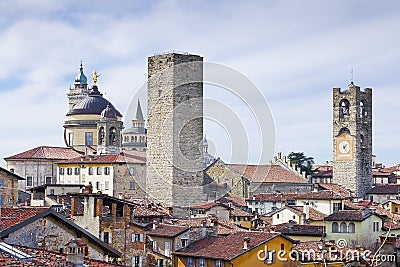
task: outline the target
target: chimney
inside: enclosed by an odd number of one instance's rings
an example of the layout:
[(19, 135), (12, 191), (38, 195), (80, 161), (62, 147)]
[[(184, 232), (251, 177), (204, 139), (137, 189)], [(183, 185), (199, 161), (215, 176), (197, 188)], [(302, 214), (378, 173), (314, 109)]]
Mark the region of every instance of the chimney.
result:
[(310, 208), (308, 203), (306, 203), (303, 207), (303, 212), (305, 217), (303, 218), (306, 220), (310, 219), (309, 218), (309, 208)]
[(243, 249), (246, 250), (249, 248), (250, 244), (250, 238), (249, 237), (245, 237), (244, 240), (243, 245)]
[(67, 251), (66, 261), (74, 266), (83, 266), (84, 262), (85, 253), (86, 253), (88, 246), (84, 242), (79, 239), (69, 241), (66, 245)]

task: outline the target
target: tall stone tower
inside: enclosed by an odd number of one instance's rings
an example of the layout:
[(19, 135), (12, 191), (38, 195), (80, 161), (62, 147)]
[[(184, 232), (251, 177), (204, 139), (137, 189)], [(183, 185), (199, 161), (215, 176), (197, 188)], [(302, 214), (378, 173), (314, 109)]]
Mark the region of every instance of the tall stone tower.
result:
[(333, 163), (333, 182), (339, 184), (355, 193), (359, 198), (363, 198), (366, 192), (372, 188), (372, 89), (367, 88), (363, 91), (351, 82), (347, 90), (341, 91), (340, 87), (333, 89)]
[(202, 150), (203, 140), (203, 58), (196, 55), (169, 53), (148, 57), (148, 120), (147, 143), (147, 193), (149, 197), (159, 202), (165, 206), (173, 208), (174, 214), (185, 215), (188, 206), (204, 200), (203, 187), (203, 154)]

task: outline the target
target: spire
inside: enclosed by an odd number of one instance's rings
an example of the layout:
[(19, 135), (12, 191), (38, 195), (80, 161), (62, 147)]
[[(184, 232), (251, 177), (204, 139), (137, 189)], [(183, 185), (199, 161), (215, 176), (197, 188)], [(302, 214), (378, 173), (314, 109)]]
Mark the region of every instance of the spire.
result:
[(86, 85), (87, 83), (87, 78), (83, 72), (83, 63), (81, 60), (80, 65), (80, 74), (79, 72), (75, 79), (75, 84), (77, 84)]
[(137, 109), (136, 113), (135, 120), (144, 120), (144, 119), (140, 103), (140, 100), (138, 99)]

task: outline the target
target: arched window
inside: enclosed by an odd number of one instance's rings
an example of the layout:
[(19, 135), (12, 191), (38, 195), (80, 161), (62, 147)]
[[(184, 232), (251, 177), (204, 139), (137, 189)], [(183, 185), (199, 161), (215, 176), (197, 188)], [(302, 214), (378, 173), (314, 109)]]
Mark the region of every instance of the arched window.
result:
[(109, 144), (112, 145), (116, 145), (117, 139), (116, 129), (115, 127), (111, 127), (109, 133)]
[(344, 222), (343, 221), (340, 225), (340, 232), (343, 233), (347, 233), (347, 224)]
[(101, 145), (103, 143), (105, 134), (104, 131), (104, 127), (100, 127), (99, 129), (99, 133), (98, 144)]
[(348, 100), (346, 99), (344, 99), (340, 101), (339, 106), (340, 111), (339, 112), (339, 120), (342, 121), (348, 121), (348, 119), (350, 115), (350, 104)]
[(342, 135), (343, 134), (349, 134), (350, 136), (350, 130), (348, 128), (344, 127), (345, 128), (341, 128), (339, 131), (338, 136)]
[(338, 227), (338, 223), (337, 222), (333, 222), (332, 225), (332, 233), (338, 233), (339, 231)]
[(355, 225), (352, 221), (350, 224), (349, 222), (348, 231), (350, 233), (355, 233)]
[(368, 114), (368, 113), (366, 105), (364, 101), (360, 101), (359, 110), (359, 117), (362, 119), (366, 118)]

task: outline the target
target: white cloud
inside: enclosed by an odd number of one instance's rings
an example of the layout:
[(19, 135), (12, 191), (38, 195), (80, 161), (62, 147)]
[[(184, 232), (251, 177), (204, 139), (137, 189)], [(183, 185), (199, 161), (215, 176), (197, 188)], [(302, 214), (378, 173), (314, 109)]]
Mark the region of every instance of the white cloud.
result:
[(13, 154), (37, 145), (62, 145), (62, 126), (67, 108), (66, 93), (78, 70), (80, 60), (84, 61), (85, 72), (90, 81), (93, 68), (102, 73), (99, 85), (104, 94), (122, 112), (126, 112), (134, 91), (147, 80), (147, 57), (155, 53), (176, 49), (202, 55), (205, 60), (232, 66), (246, 75), (256, 83), (271, 105), (276, 125), (276, 148), (285, 152), (302, 151), (315, 157), (319, 163), (331, 159), (331, 101), (332, 87), (346, 87), (351, 78), (350, 73), (352, 67), (355, 71), (355, 82), (362, 87), (374, 87), (374, 148), (379, 160), (389, 165), (399, 163), (395, 150), (400, 146), (397, 135), (400, 129), (396, 122), (399, 113), (396, 105), (400, 95), (398, 74), (400, 22), (396, 12), (400, 4), (395, 1), (389, 1), (384, 4), (361, 1), (247, 1), (243, 2), (217, 1), (120, 1), (116, 4), (111, 1), (17, 1), (12, 5), (0, 2), (0, 9), (3, 15), (0, 21), (0, 88), (2, 123), (8, 130), (0, 133), (1, 157)]

